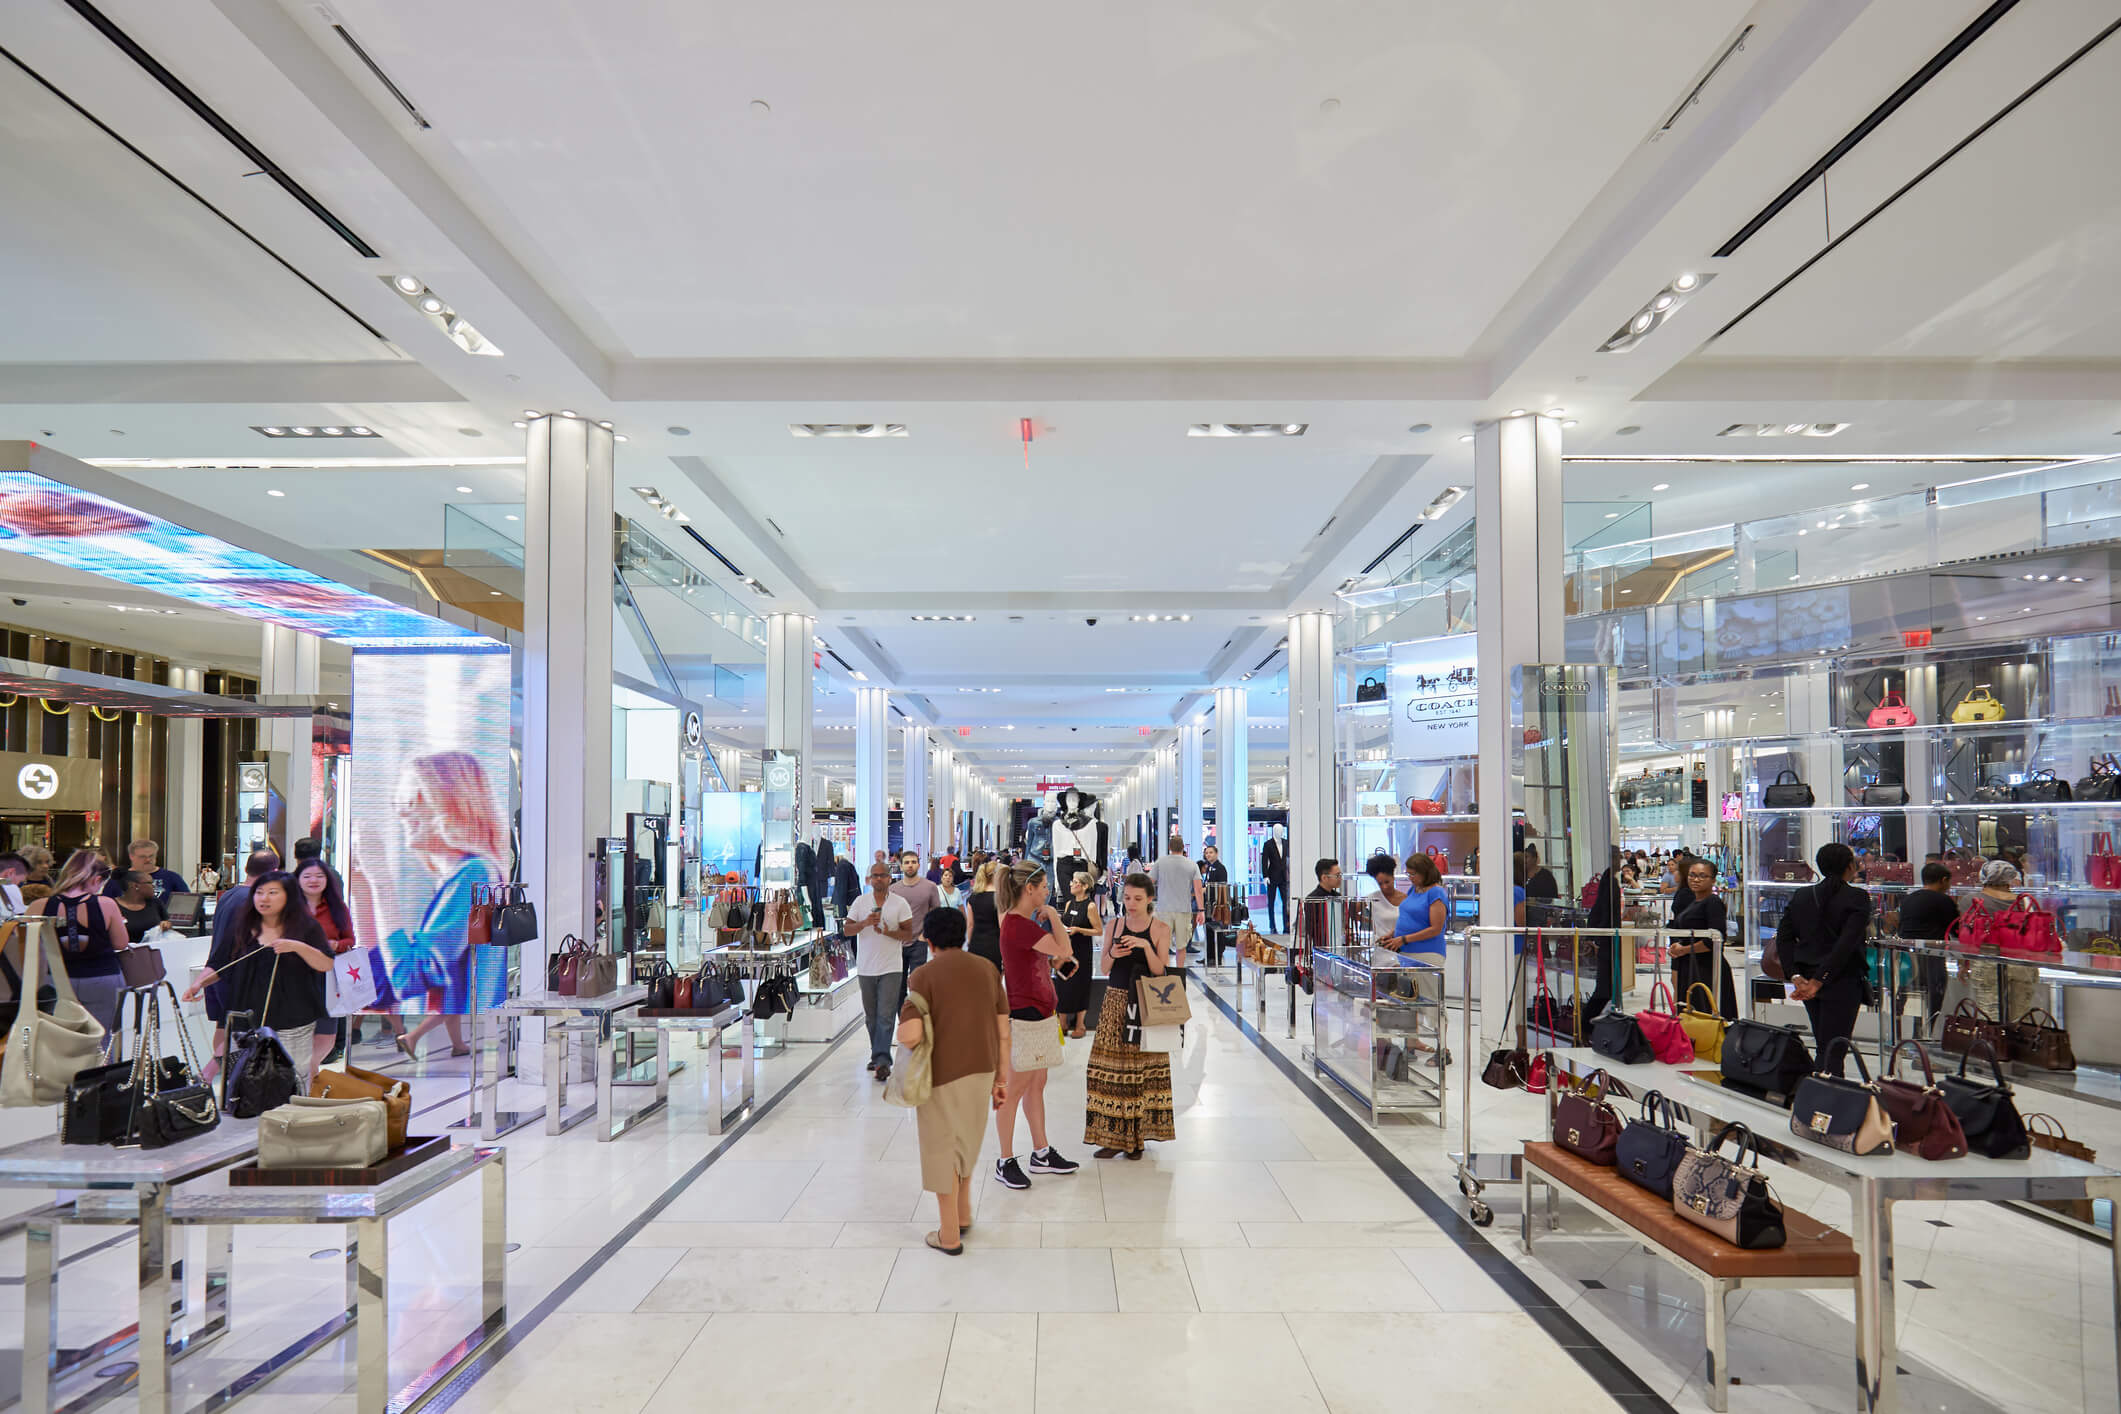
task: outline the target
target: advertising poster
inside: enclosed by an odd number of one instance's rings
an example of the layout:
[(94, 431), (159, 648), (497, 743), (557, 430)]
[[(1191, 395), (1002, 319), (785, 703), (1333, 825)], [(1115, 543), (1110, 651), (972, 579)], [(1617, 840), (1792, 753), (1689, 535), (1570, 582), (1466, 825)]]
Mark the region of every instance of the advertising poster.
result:
[(703, 872), (711, 879), (720, 880), (735, 872), (745, 883), (757, 883), (754, 873), (763, 837), (763, 806), (765, 798), (761, 792), (705, 792), (701, 798), (701, 827), (700, 854)]
[(509, 653), (501, 648), (487, 651), (361, 650), (352, 654), (355, 712), (346, 814), (352, 831), (348, 893), (358, 942), (376, 949), (378, 976), (395, 1011), (458, 1014), (504, 1001), (509, 949), (470, 946), (466, 930), (476, 887), (506, 882), (511, 872)]
[(1389, 686), (1393, 715), (1391, 755), (1396, 760), (1433, 760), (1455, 756), (1473, 756), (1478, 750), (1477, 644), (1472, 633), (1439, 639), (1393, 645), (1389, 662)]

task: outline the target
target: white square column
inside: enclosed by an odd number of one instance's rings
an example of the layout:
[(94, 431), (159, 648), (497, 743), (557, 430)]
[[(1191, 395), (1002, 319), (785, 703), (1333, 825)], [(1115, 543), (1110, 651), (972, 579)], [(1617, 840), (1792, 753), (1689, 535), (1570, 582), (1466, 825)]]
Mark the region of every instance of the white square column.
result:
[[(1299, 898), (1314, 886), (1313, 866), (1318, 859), (1332, 857), (1336, 849), (1338, 802), (1334, 740), (1334, 717), (1337, 701), (1332, 618), (1329, 613), (1314, 611), (1292, 615), (1288, 620), (1289, 820), (1289, 892)], [(1343, 860), (1344, 868), (1357, 867)]]
[[(211, 862), (219, 868), (219, 851), (217, 841), (209, 861), (203, 838), (204, 775), (203, 770), (204, 718), (176, 717), (169, 720), (167, 738), (168, 785), (161, 835), (164, 865), (182, 874), (188, 882), (195, 878), (200, 863)], [(203, 691), (203, 669), (173, 665), (169, 671), (169, 686), (178, 691), (198, 694)]]
[(767, 646), (766, 711), (764, 745), (767, 750), (796, 751), (800, 765), (794, 825), (794, 838), (804, 841), (812, 837), (812, 807), (816, 796), (812, 779), (815, 767), (813, 747), (814, 640), (815, 620), (806, 614), (779, 613), (766, 618)]
[(1205, 832), (1204, 809), (1204, 728), (1200, 717), (1180, 727), (1178, 741), (1174, 749), (1177, 772), (1177, 803), (1173, 831), (1181, 836), (1190, 855), (1198, 861)]
[[(283, 859), (292, 863), (294, 841), (307, 835), (313, 794), (312, 718), (306, 715), (265, 719), (260, 736), (267, 751), (283, 755), (286, 761), (285, 791), (286, 796), (281, 837), (275, 840)], [(269, 696), (315, 697), (320, 689), (321, 639), (313, 635), (267, 623), (261, 625), (260, 693)]]
[[(1513, 920), (1513, 778), (1522, 744), (1512, 726), (1511, 670), (1522, 665), (1564, 661), (1563, 595), (1566, 553), (1563, 519), (1560, 424), (1552, 417), (1523, 414), (1476, 428), (1474, 489), (1479, 747), (1476, 794), (1480, 810), (1480, 923), (1507, 927)], [(1483, 997), (1500, 999), (1508, 994), (1512, 953), (1496, 934), (1482, 939), (1480, 989)], [(1498, 1007), (1483, 1011), (1483, 1034), (1493, 1037), (1505, 1020)]]
[(855, 784), (856, 790), (854, 846), (859, 869), (865, 873), (876, 849), (889, 849), (888, 832), (888, 694), (883, 688), (859, 687), (855, 688)]
[(1243, 687), (1219, 687), (1215, 699), (1217, 782), (1217, 838), (1221, 859), (1227, 870), (1233, 895), (1241, 901), (1249, 893), (1247, 833), (1249, 814), (1249, 694)]
[[(596, 936), (592, 858), (597, 839), (609, 833), (612, 792), (612, 651), (614, 546), (613, 433), (585, 419), (548, 416), (532, 419), (526, 433), (525, 504), (525, 643), (523, 669), (524, 733), (522, 748), (522, 876), (530, 896), (540, 909), (540, 939), (522, 947), (520, 961), (527, 991), (541, 991), (547, 949), (570, 932), (585, 939)], [(526, 1070), (539, 1065), (534, 1045), (525, 1046)]]
[(903, 790), (902, 797), (903, 838), (905, 848), (917, 849), (924, 857), (935, 852), (930, 815), (930, 797), (929, 728), (921, 725), (909, 725), (901, 729)]

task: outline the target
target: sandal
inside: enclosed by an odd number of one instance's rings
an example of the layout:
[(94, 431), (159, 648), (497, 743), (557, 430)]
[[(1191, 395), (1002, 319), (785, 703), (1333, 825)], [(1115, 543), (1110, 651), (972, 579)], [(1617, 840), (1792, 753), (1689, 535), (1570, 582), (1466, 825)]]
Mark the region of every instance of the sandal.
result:
[(416, 1047), (404, 1037), (396, 1037), (396, 1048), (409, 1059), (418, 1060)]
[(943, 1254), (953, 1256), (962, 1255), (964, 1250), (962, 1242), (955, 1246), (944, 1246), (940, 1241), (938, 1232), (932, 1231), (925, 1235), (924, 1240), (926, 1246)]

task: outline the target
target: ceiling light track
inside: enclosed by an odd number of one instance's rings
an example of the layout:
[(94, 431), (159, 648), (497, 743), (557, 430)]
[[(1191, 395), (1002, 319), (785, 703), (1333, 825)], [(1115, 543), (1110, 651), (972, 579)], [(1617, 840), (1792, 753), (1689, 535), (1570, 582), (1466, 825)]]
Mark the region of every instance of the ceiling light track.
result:
[(397, 84), (389, 76), (363, 46), (355, 39), (338, 18), (320, 6), (319, 11), (331, 29), (400, 106), (421, 130), (430, 130), (432, 125)]
[(388, 342), (385, 335), (224, 211), (147, 154), (5, 47), (0, 47), (0, 55), (90, 124), (234, 231), (268, 258), (379, 342)]
[(174, 75), (125, 32), (87, 0), (64, 0), (67, 6), (99, 32), (137, 66), (235, 148), (259, 170), (365, 259), (379, 259), (380, 254), (210, 105)]
[(681, 520), (677, 522), (683, 532), (716, 559), (719, 563), (742, 583), (761, 596), (771, 597), (771, 593), (753, 577), (744, 573), (688, 523)]
[[(1849, 226), (1716, 331), (1709, 342), (1721, 338), (1749, 317), (2003, 120), (2121, 30), (2121, 18), (2110, 23), (2025, 90)], [(2000, 0), (1990, 9), (2007, 8), (2016, 0)]]
[(1812, 165), (1713, 253), (1718, 258), (1729, 257), (1898, 110), (2015, 6), (2019, 0), (1995, 0), (1990, 5)]
[(1423, 527), (1425, 521), (1419, 519), (1359, 571), (1358, 578), (1365, 577), (1374, 571), (1403, 546), (1416, 533)]

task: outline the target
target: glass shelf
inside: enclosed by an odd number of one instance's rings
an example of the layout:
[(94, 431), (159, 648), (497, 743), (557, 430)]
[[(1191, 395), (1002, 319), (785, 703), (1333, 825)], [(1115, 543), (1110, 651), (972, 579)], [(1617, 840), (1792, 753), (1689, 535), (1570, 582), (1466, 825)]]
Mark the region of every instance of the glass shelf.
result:
[(2062, 801), (2058, 802), (2012, 802), (1997, 804), (1980, 804), (1968, 803), (1890, 806), (1882, 805), (1813, 806), (1809, 807), (1775, 807), (1764, 805), (1749, 805), (1745, 808), (1752, 814), (1766, 816), (1831, 816), (1877, 814), (1923, 815), (1928, 814), (2020, 814), (2055, 812), (2091, 812), (2100, 810), (2121, 813), (2121, 801)]
[(1417, 815), (1402, 813), (1344, 816), (1337, 817), (1342, 822), (1377, 822), (1410, 821), (1418, 823), (1455, 823), (1478, 822), (1482, 817), (1477, 813), (1453, 813)]
[[(2121, 890), (2095, 888), (2087, 885), (2052, 882), (2041, 882), (2027, 879), (2018, 890), (2041, 898), (2064, 897), (2121, 904)], [(1750, 880), (1743, 886), (1749, 890), (1767, 891), (1790, 890), (1812, 887), (1818, 880), (1801, 881)], [(1859, 882), (1855, 886), (1875, 893), (1888, 889), (1915, 890), (1924, 887), (1918, 882)], [(1978, 885), (1955, 885), (1946, 891), (1953, 897), (1969, 897), (1982, 892)]]

